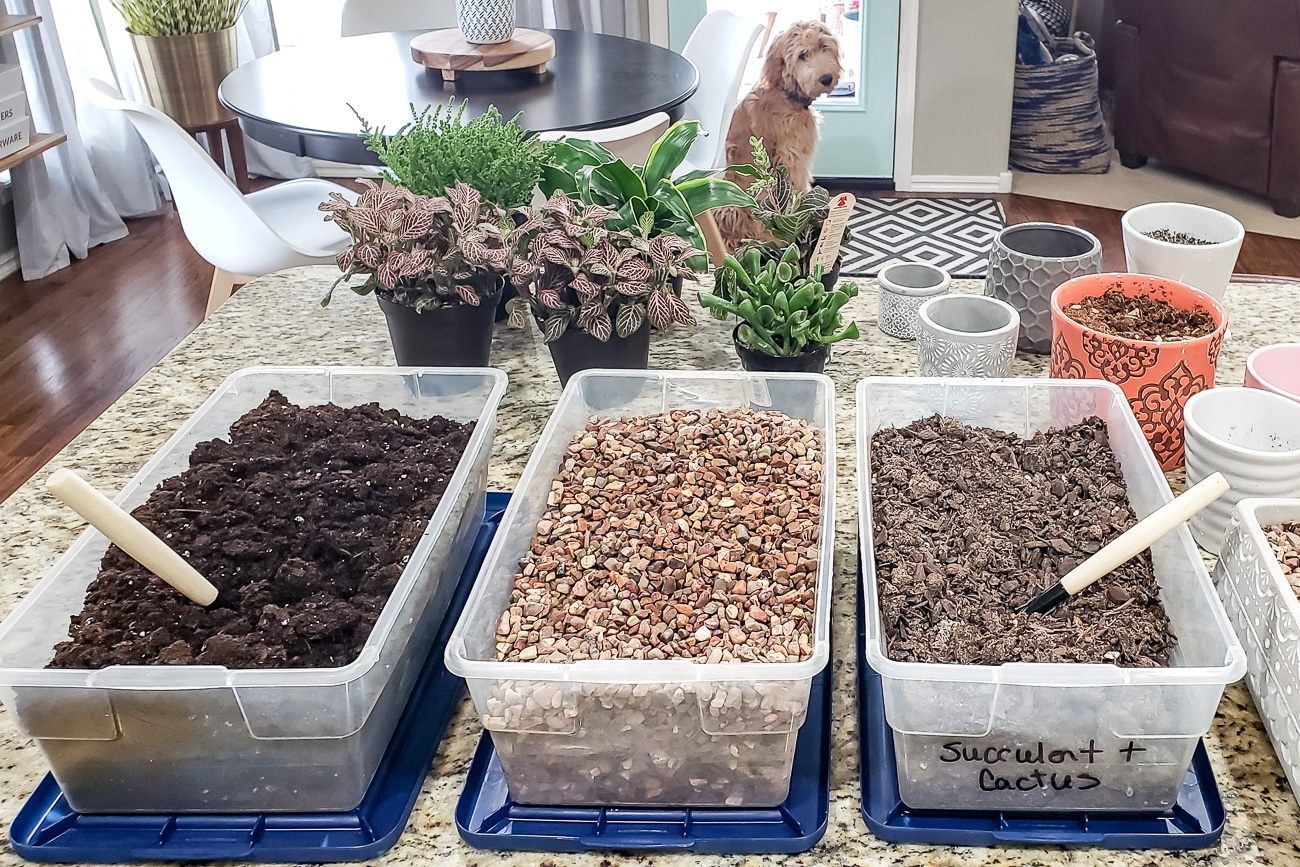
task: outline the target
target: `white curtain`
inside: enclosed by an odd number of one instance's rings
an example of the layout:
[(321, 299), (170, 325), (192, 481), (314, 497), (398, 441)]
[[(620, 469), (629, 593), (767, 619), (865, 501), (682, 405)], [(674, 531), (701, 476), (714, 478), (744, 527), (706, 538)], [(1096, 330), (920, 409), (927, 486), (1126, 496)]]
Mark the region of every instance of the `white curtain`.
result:
[(518, 0), (517, 6), (520, 26), (583, 30), (649, 41), (650, 35), (648, 3), (643, 0)]
[(57, 30), (52, 0), (6, 0), (6, 10), (13, 14), (38, 14), (44, 18), (42, 25), (17, 32), (12, 40), (0, 39), (0, 61), (22, 64), (33, 130), (67, 134), (67, 142), (14, 168), (11, 172), (22, 275), (27, 280), (43, 277), (68, 265), (72, 256), (83, 259), (91, 247), (126, 236), (127, 230), (112, 199), (97, 179), (77, 124), (74, 97)]

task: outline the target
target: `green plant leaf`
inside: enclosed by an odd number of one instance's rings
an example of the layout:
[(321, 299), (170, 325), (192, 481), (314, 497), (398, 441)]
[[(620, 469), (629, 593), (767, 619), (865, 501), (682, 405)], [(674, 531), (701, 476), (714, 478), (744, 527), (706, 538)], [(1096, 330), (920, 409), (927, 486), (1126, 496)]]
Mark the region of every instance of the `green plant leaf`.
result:
[(661, 180), (671, 180), (673, 173), (685, 158), (691, 147), (700, 134), (700, 123), (696, 120), (684, 120), (675, 123), (651, 146), (642, 175), (645, 186), (651, 189), (655, 188)]
[(634, 198), (647, 198), (647, 191), (640, 177), (620, 159), (590, 169), (589, 181), (593, 194), (592, 201), (601, 201), (594, 196), (597, 192), (609, 202), (614, 203)]
[(688, 204), (692, 215), (697, 216), (705, 211), (715, 208), (732, 206), (752, 209), (755, 203), (751, 196), (734, 183), (722, 178), (710, 177), (689, 180), (678, 183), (676, 187)]

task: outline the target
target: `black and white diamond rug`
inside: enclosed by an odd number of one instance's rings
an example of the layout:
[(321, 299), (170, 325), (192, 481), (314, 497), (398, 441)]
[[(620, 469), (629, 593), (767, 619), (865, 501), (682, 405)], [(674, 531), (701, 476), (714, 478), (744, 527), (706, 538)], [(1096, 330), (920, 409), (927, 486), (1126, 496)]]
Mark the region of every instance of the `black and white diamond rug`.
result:
[(986, 276), (988, 258), (995, 235), (1005, 226), (1000, 204), (989, 198), (863, 198), (858, 201), (850, 220), (842, 252), (842, 273), (847, 276), (874, 276), (884, 264), (896, 259), (925, 262), (945, 269), (955, 278), (982, 278)]

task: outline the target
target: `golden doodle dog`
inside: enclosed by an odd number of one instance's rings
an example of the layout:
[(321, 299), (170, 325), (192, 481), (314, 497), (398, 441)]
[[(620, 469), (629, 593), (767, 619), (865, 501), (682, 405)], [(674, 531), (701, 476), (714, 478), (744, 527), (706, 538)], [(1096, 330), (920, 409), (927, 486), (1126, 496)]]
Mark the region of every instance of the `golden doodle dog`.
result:
[[(808, 21), (794, 24), (771, 42), (758, 85), (736, 107), (726, 141), (727, 165), (752, 164), (751, 136), (761, 138), (774, 165), (786, 165), (791, 185), (797, 190), (808, 190), (812, 183), (812, 164), (818, 141), (819, 115), (810, 107), (813, 100), (832, 91), (838, 83), (842, 72), (839, 42), (823, 23)], [(729, 252), (746, 239), (769, 240), (763, 227), (742, 208), (725, 208), (715, 212), (718, 226)], [(726, 177), (747, 188), (751, 178), (729, 172)]]

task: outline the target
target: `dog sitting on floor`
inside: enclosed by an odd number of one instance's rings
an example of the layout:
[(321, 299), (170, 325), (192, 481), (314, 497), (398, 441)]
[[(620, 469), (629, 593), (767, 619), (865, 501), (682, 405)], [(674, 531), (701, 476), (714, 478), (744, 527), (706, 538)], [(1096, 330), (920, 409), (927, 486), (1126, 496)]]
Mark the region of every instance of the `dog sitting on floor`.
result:
[[(797, 22), (777, 37), (769, 47), (759, 82), (735, 109), (726, 142), (727, 165), (753, 164), (750, 136), (762, 139), (774, 166), (782, 165), (787, 168), (790, 183), (796, 191), (811, 189), (813, 158), (817, 147), (819, 116), (811, 107), (812, 101), (836, 88), (842, 73), (839, 43), (828, 28), (819, 22)], [(715, 213), (718, 227), (729, 252), (746, 239), (770, 240), (766, 230), (742, 208), (724, 208)], [(752, 180), (746, 176), (728, 172), (727, 177), (746, 188)]]

